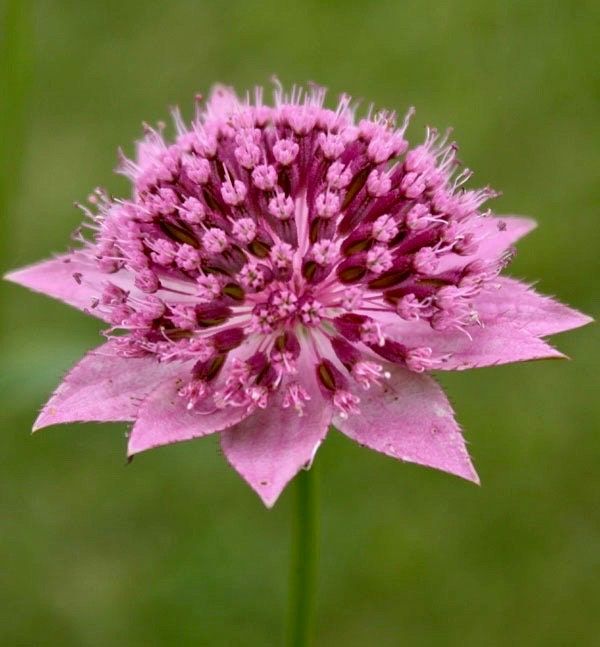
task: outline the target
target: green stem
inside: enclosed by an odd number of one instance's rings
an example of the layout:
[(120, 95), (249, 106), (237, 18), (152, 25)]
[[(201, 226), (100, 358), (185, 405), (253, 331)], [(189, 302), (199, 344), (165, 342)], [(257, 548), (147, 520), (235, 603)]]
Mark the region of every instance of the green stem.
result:
[(314, 609), (318, 556), (317, 486), (314, 464), (311, 469), (299, 473), (295, 480), (295, 507), (294, 511), (290, 579), (290, 616), (288, 642), (289, 647), (307, 647), (311, 642), (312, 629), (314, 618)]

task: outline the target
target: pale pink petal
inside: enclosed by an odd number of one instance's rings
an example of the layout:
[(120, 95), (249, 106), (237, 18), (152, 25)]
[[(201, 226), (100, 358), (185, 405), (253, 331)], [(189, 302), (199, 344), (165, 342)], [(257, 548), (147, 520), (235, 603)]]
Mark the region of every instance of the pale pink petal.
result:
[(160, 364), (153, 358), (126, 358), (115, 355), (112, 343), (109, 342), (89, 353), (70, 371), (44, 407), (34, 424), (33, 431), (52, 425), (71, 422), (104, 421), (123, 421), (134, 420), (141, 401), (157, 384), (169, 377), (190, 369), (176, 364)]
[(501, 277), (496, 281), (498, 288), (492, 287), (483, 291), (474, 301), (474, 306), (484, 324), (512, 323), (524, 330), (536, 336), (544, 336), (558, 333), (585, 325), (591, 322), (592, 318), (560, 303), (552, 298), (537, 293), (529, 286), (514, 279), (506, 277)]
[(100, 271), (95, 262), (81, 253), (74, 252), (13, 271), (5, 275), (5, 279), (46, 295), (60, 300), (101, 319), (107, 320), (106, 312), (102, 313), (100, 308), (96, 305), (106, 283), (110, 282), (126, 290), (131, 289), (133, 283), (131, 274), (124, 270), (109, 274)]
[(485, 324), (481, 326), (472, 326), (468, 328), (468, 335), (461, 330), (435, 331), (425, 322), (406, 322), (397, 320), (390, 323), (391, 318), (387, 318), (388, 323), (383, 326), (384, 332), (394, 339), (411, 348), (420, 347), (430, 347), (436, 357), (448, 356), (438, 370), (460, 370), (525, 361), (552, 358), (565, 358), (563, 354), (525, 329), (520, 329), (511, 323)]
[(360, 444), (398, 459), (441, 470), (474, 482), (480, 482), (471, 462), (459, 426), (455, 421), (452, 409), (443, 391), (433, 379), (426, 375), (413, 373), (400, 367), (390, 366), (391, 378), (381, 387), (374, 387), (360, 394), (361, 415), (352, 415), (347, 418), (335, 417), (333, 423), (339, 430)]
[(146, 450), (169, 444), (190, 440), (223, 430), (243, 420), (248, 415), (245, 407), (229, 407), (221, 408), (204, 406), (202, 414), (196, 410), (187, 408), (185, 399), (178, 394), (181, 383), (178, 379), (168, 379), (153, 390), (143, 402), (130, 435), (128, 445), (128, 455), (131, 456)]
[(537, 224), (533, 219), (524, 217), (507, 215), (485, 218), (480, 221), (480, 228), (479, 233), (483, 238), (474, 256), (478, 258), (484, 259), (496, 258), (516, 243), (516, 242), (536, 228)]
[(436, 350), (442, 354), (450, 353), (450, 358), (441, 366), (441, 370), (460, 370), (525, 361), (545, 359), (564, 359), (565, 355), (541, 339), (524, 330), (520, 330), (512, 325), (505, 324), (477, 326), (469, 329), (470, 340), (463, 332), (456, 331), (452, 333), (444, 332), (438, 334), (444, 339), (436, 345)]
[(310, 464), (318, 447), (326, 435), (332, 414), (330, 408), (315, 389), (311, 393), (311, 400), (305, 404), (304, 415), (300, 416), (293, 407), (283, 408), (279, 395), (274, 396), (274, 402), (269, 404), (267, 409), (259, 409), (245, 420), (222, 434), (222, 447), (228, 461), (259, 495), (267, 507), (272, 506), (286, 485), (304, 465)]
[(533, 230), (537, 225), (533, 219), (517, 216), (492, 216), (482, 218), (473, 226), (472, 231), (480, 241), (474, 254), (463, 256), (452, 253), (444, 255), (440, 259), (437, 271), (441, 273), (455, 268), (462, 267), (478, 259), (487, 260), (494, 260), (499, 258), (521, 238)]

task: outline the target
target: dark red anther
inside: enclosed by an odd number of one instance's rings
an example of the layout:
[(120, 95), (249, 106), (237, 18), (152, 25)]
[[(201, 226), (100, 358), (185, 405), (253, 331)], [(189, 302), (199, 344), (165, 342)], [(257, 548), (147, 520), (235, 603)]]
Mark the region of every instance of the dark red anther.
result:
[(203, 188), (202, 194), (205, 202), (208, 207), (213, 211), (222, 212), (224, 208), (222, 203), (208, 186)]
[[(408, 281), (400, 286), (391, 289), (384, 292), (384, 297), (387, 302), (395, 305), (400, 299), (408, 294), (413, 294), (417, 299), (422, 300), (435, 294), (438, 286), (426, 279), (427, 280), (412, 281)], [(440, 286), (447, 284), (445, 283), (440, 283)]]
[(256, 238), (248, 245), (248, 249), (250, 253), (259, 258), (266, 258), (269, 254), (270, 250), (270, 246), (264, 242)]
[(404, 237), (400, 243), (394, 248), (394, 253), (397, 255), (404, 255), (413, 253), (425, 246), (431, 246), (439, 241), (440, 231), (439, 227), (435, 226), (422, 231)]
[(373, 243), (373, 239), (371, 238), (372, 230), (372, 223), (362, 223), (362, 224), (350, 233), (350, 234), (343, 242), (340, 249), (343, 255), (348, 256), (370, 249)]
[(172, 222), (162, 219), (161, 218), (158, 222), (160, 229), (170, 238), (178, 242), (187, 244), (197, 249), (201, 246), (193, 232), (183, 225)]
[(221, 255), (230, 271), (233, 273), (238, 273), (247, 262), (247, 257), (243, 250), (236, 246), (231, 245)]
[(226, 322), (233, 313), (232, 312), (231, 308), (220, 303), (213, 302), (208, 304), (200, 304), (195, 306), (196, 319), (200, 327), (207, 328), (220, 325)]
[(368, 317), (363, 315), (352, 313), (347, 313), (337, 317), (333, 321), (334, 325), (338, 332), (350, 341), (357, 342), (361, 340), (361, 330), (363, 325), (372, 320)]
[(369, 344), (369, 347), (376, 353), (388, 361), (395, 363), (404, 363), (407, 353), (407, 347), (397, 342), (386, 338), (384, 345), (380, 346), (376, 344)]
[(270, 389), (276, 381), (278, 376), (277, 372), (271, 364), (267, 356), (264, 352), (258, 351), (245, 361), (249, 368), (250, 375), (253, 376), (256, 384)]
[(264, 370), (268, 366), (269, 362), (268, 358), (264, 352), (258, 351), (245, 361), (249, 367), (252, 374), (257, 374)]
[(245, 292), (243, 288), (238, 284), (233, 282), (229, 282), (222, 289), (222, 293), (227, 297), (235, 302), (240, 303), (244, 301), (245, 297)]
[(301, 347), (297, 337), (292, 331), (286, 331), (275, 340), (275, 346), (278, 351), (282, 353), (285, 352), (291, 355), (294, 360), (300, 355)]
[(366, 275), (366, 268), (359, 266), (350, 266), (343, 268), (338, 267), (337, 275), (340, 281), (345, 284), (350, 284), (358, 282)]
[(248, 244), (247, 248), (250, 253), (259, 258), (266, 258), (269, 254), (274, 242), (270, 234), (263, 227), (259, 227), (256, 232), (256, 236), (251, 243)]
[(335, 391), (335, 378), (332, 371), (333, 366), (329, 360), (324, 360), (319, 364), (317, 366), (317, 376), (320, 382), (327, 390), (331, 391)]
[(217, 377), (225, 362), (227, 355), (225, 354), (218, 354), (207, 360), (203, 361), (199, 361), (193, 366), (192, 372), (194, 378), (208, 382), (212, 381)]
[(368, 251), (372, 246), (374, 242), (372, 238), (363, 239), (357, 240), (350, 244), (346, 245), (344, 250), (344, 244), (342, 247), (342, 253), (349, 256), (365, 251)]
[(248, 258), (242, 249), (233, 245), (220, 254), (213, 255), (203, 266), (203, 270), (210, 272), (217, 272), (222, 274), (231, 275), (237, 274), (247, 262)]
[(275, 234), (284, 242), (289, 244), (294, 248), (298, 247), (297, 229), (295, 220), (292, 218), (285, 220), (280, 220), (276, 218), (271, 219), (271, 225)]
[(397, 213), (402, 199), (401, 193), (396, 190), (392, 190), (381, 197), (377, 198), (374, 202), (368, 209), (364, 217), (364, 223), (367, 224), (371, 223), (380, 216), (386, 213)]
[(315, 285), (323, 281), (331, 272), (331, 265), (323, 266), (319, 265), (313, 260), (307, 260), (303, 262), (302, 269), (302, 275), (310, 284)]
[(335, 231), (335, 218), (323, 218), (316, 216), (311, 221), (309, 231), (309, 238), (311, 243), (315, 243), (320, 240), (325, 238), (330, 239), (334, 237)]
[(276, 382), (278, 377), (278, 373), (273, 366), (269, 363), (257, 376), (255, 382), (257, 385), (265, 387), (271, 389)]
[(341, 283), (348, 284), (357, 283), (363, 279), (367, 273), (366, 263), (367, 259), (367, 252), (361, 252), (348, 258), (338, 265), (336, 272)]
[(284, 166), (280, 171), (278, 175), (278, 184), (286, 195), (291, 195), (291, 183), (289, 173), (287, 169)]
[(377, 290), (387, 289), (397, 285), (406, 279), (411, 275), (412, 271), (411, 258), (403, 256), (395, 259), (391, 268), (377, 277), (368, 282), (368, 286), (370, 289)]
[[(367, 180), (372, 167), (369, 165), (357, 173), (353, 178), (347, 188), (341, 208), (342, 211), (346, 210), (357, 195), (364, 186)], [(344, 230), (343, 232), (345, 217), (340, 226), (340, 233), (348, 233)]]
[(322, 359), (320, 363), (316, 367), (316, 372), (319, 384), (327, 391), (334, 392), (345, 387), (347, 383), (347, 381), (340, 371), (339, 371), (329, 359)]
[(212, 342), (215, 349), (218, 353), (226, 353), (241, 345), (245, 338), (245, 335), (241, 327), (237, 327), (215, 333), (212, 337)]
[(333, 337), (330, 341), (332, 347), (336, 355), (348, 371), (351, 371), (353, 366), (360, 361), (362, 356), (360, 351), (346, 340), (340, 337)]

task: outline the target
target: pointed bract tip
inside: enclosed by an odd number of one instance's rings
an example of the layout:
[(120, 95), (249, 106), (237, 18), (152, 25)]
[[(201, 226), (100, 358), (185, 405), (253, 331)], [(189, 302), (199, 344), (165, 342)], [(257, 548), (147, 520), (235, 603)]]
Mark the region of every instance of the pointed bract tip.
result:
[(55, 421), (51, 419), (52, 414), (52, 410), (48, 411), (44, 408), (39, 414), (32, 426), (31, 433), (34, 434), (42, 429), (46, 428), (50, 426), (60, 424), (60, 421)]

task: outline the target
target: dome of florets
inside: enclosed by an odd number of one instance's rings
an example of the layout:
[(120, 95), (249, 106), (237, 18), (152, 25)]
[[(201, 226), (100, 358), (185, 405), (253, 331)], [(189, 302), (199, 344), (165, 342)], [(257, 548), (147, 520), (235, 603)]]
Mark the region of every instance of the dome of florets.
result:
[[(429, 128), (423, 142), (411, 148), (405, 135), (412, 110), (398, 124), (395, 113), (371, 111), (361, 119), (349, 96), (342, 96), (334, 109), (325, 108), (323, 88), (275, 90), (273, 107), (263, 103), (261, 91), (241, 102), (229, 89), (219, 87), (205, 110), (199, 102), (193, 123), (186, 125), (178, 111), (173, 112), (176, 134), (169, 143), (162, 129), (147, 126), (134, 161), (123, 156), (118, 170), (132, 181), (133, 193), (130, 199), (113, 199), (99, 190), (92, 200), (98, 209), (87, 210), (94, 236), (85, 242), (86, 252), (106, 275), (106, 284), (93, 306), (113, 325), (108, 333), (125, 356), (154, 355), (158, 361), (189, 360), (193, 365), (179, 393), (193, 409), (210, 391), (217, 406), (264, 407), (273, 391), (284, 393), (283, 404), (301, 412), (307, 395), (304, 380), (316, 377), (321, 393), (344, 415), (360, 412), (360, 399), (348, 382), (367, 388), (387, 378), (382, 359), (418, 372), (439, 368), (450, 358), (426, 345), (413, 345), (386, 333), (397, 324), (423, 323), (435, 330), (457, 330), (466, 335), (480, 322), (472, 299), (498, 275), (509, 255), (465, 262), (483, 241), (496, 233), (485, 222), (490, 214), (482, 209), (493, 190), (463, 188), (471, 172), (459, 172), (455, 143)], [(110, 276), (124, 270), (132, 275), (134, 290), (122, 289)]]

